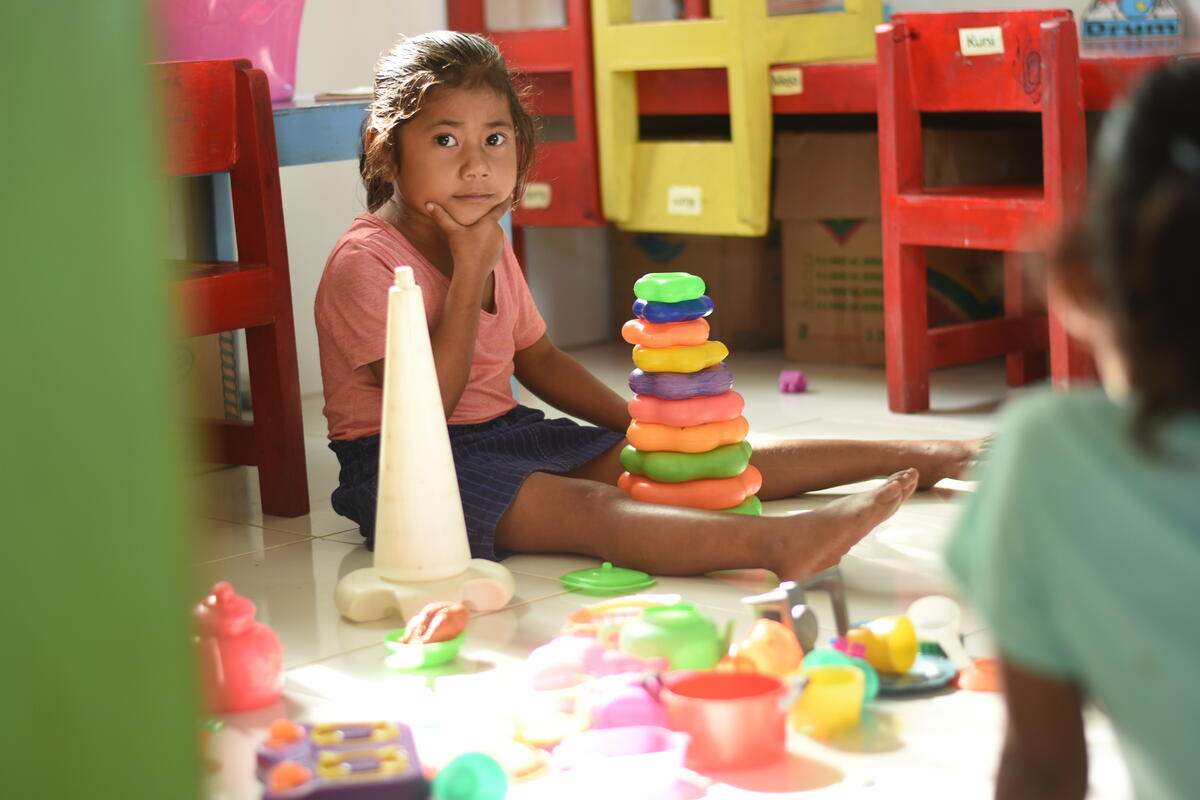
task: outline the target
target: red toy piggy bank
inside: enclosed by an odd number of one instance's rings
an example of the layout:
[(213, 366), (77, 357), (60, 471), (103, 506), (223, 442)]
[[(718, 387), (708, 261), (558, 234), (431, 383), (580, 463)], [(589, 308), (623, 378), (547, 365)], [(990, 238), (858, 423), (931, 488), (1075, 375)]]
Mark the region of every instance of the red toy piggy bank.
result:
[(283, 686), (282, 647), (275, 633), (265, 624), (254, 621), (255, 607), (253, 602), (237, 594), (228, 582), (218, 582), (212, 589), (210, 595), (195, 607), (193, 613), (199, 630), (198, 643), (206, 705), (211, 712), (228, 712), (254, 709), (273, 703), (281, 697)]

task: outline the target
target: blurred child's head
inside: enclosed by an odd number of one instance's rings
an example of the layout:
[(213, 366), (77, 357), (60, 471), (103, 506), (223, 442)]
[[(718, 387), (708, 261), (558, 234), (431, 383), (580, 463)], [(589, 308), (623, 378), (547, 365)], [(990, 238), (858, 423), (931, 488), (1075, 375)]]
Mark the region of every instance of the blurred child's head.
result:
[[(486, 143), (488, 154), (506, 138), (508, 151), (515, 159), (512, 179), (497, 175), (497, 181), (512, 180), (513, 199), (519, 198), (534, 155), (534, 121), (524, 106), (500, 51), (489, 41), (477, 35), (446, 31), (403, 38), (377, 62), (373, 99), (365, 125), (364, 147), (359, 168), (366, 187), (368, 209), (374, 211), (386, 204), (405, 177), (403, 129), (432, 104), (441, 107), (453, 101), (458, 109), (490, 121), (502, 115), (510, 126), (507, 137), (491, 137)], [(457, 143), (466, 131), (447, 129), (443, 143)], [(438, 168), (421, 157), (419, 164), (431, 170)], [(503, 193), (492, 202), (493, 206), (504, 198)], [(459, 219), (463, 225), (475, 221)], [(447, 207), (452, 216), (461, 216)]]
[(1200, 61), (1176, 63), (1148, 76), (1124, 106), (1110, 113), (1100, 137), (1092, 196), (1085, 219), (1065, 236), (1051, 280), (1071, 331), (1093, 345), (1106, 385), (1128, 384), (1139, 401), (1134, 433), (1147, 445), (1156, 426), (1178, 412), (1200, 410)]

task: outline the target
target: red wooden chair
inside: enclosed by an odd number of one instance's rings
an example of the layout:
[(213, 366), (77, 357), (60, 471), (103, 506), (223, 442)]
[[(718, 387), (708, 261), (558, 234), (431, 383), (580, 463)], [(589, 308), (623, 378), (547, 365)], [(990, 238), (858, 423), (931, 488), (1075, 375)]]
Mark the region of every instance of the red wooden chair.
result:
[(600, 202), (595, 122), (590, 0), (566, 0), (566, 26), (559, 28), (495, 31), (486, 30), (483, 0), (447, 0), (448, 25), (455, 30), (484, 34), (499, 47), (513, 71), (530, 77), (537, 91), (533, 98), (536, 113), (543, 116), (572, 116), (574, 123), (574, 140), (541, 143), (527, 190), (513, 213), (513, 226), (596, 226), (605, 224)]
[(152, 64), (162, 103), (168, 175), (181, 176), (229, 172), (238, 260), (230, 262), (188, 263), (185, 276), (175, 284), (184, 314), (184, 335), (194, 336), (245, 328), (254, 423), (237, 420), (205, 421), (210, 457), (221, 463), (258, 466), (263, 513), (281, 516), (308, 514), (309, 505), (292, 303), (271, 103), (266, 75), (245, 60), (223, 60)]
[[(1086, 192), (1086, 141), (1076, 29), (1069, 10), (905, 13), (876, 28), (878, 75), (878, 114), (882, 202), (886, 356), (889, 405), (892, 411), (913, 412), (929, 408), (929, 369), (1006, 354), (1008, 382), (1014, 386), (1045, 375), (1041, 351), (1049, 348), (1052, 377), (1059, 384), (1090, 374), (1090, 358), (1063, 330), (1051, 307), (1049, 317), (1032, 311), (1031, 294), (1021, 272), (1021, 253), (1035, 246), (1040, 232), (1054, 229), (1079, 208)], [(925, 187), (923, 174), (922, 113), (983, 111), (1026, 112), (1041, 114), (1043, 184)], [(927, 245), (1004, 251), (1005, 315), (1001, 318), (931, 329), (927, 326), (925, 252)]]

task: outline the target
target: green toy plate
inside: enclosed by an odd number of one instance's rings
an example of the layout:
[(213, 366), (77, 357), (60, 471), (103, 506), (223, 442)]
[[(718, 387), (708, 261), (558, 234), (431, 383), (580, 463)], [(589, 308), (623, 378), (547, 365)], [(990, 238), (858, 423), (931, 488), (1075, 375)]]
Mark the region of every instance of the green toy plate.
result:
[(605, 562), (599, 567), (574, 571), (561, 576), (560, 580), (563, 586), (570, 590), (599, 595), (617, 595), (634, 593), (655, 585), (656, 580), (644, 572), (614, 566), (609, 562)]
[(442, 665), (456, 659), (465, 637), (465, 631), (454, 638), (446, 641), (421, 644), (404, 643), (400, 641), (404, 635), (406, 629), (398, 629), (385, 636), (384, 644), (389, 652), (385, 659), (385, 665), (391, 669), (404, 670), (411, 670)]

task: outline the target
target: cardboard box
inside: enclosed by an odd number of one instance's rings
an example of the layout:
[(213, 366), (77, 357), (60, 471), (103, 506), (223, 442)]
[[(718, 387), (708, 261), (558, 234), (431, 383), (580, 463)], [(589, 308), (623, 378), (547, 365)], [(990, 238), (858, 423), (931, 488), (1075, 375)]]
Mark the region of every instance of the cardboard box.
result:
[[(775, 217), (782, 221), (784, 350), (787, 358), (819, 362), (878, 365), (884, 363), (883, 322), (882, 242), (877, 134), (873, 132), (779, 134), (776, 147)], [(1040, 181), (1040, 145), (1036, 130), (931, 129), (924, 132), (926, 185)], [(999, 253), (929, 248), (925, 258), (931, 274), (931, 325), (955, 323), (994, 315), (1000, 306)]]
[(881, 249), (881, 225), (878, 219), (851, 219), (847, 220), (788, 220), (783, 225), (784, 273), (784, 353), (790, 359), (830, 363), (884, 364), (883, 325), (883, 295)]
[(633, 283), (646, 273), (681, 271), (697, 275), (705, 280), (708, 294), (714, 302), (714, 311), (708, 318), (711, 328), (710, 339), (724, 342), (731, 350), (778, 346), (781, 340), (781, 254), (777, 232), (766, 237), (731, 237), (624, 232), (613, 229), (613, 334), (619, 336), (620, 327), (632, 317)]

